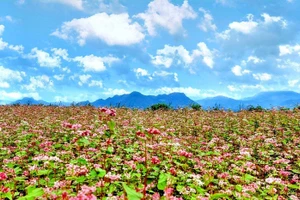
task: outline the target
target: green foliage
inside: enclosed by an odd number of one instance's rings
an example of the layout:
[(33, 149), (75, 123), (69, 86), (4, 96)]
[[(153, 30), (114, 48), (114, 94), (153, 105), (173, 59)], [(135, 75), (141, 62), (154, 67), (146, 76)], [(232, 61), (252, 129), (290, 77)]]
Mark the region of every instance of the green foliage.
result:
[(202, 106), (198, 104), (193, 104), (190, 106), (193, 110), (198, 110), (196, 111), (202, 110)]
[(253, 105), (249, 105), (247, 108), (247, 111), (250, 111), (261, 112), (265, 110), (263, 107), (258, 105), (259, 106), (254, 107)]
[(127, 196), (129, 200), (140, 200), (143, 196), (141, 193), (137, 192), (133, 189), (128, 186), (124, 183), (123, 182), (123, 187), (126, 192)]
[(171, 110), (172, 108), (169, 103), (169, 105), (168, 105), (164, 103), (157, 103), (159, 104), (155, 104), (150, 107), (150, 110), (154, 111), (157, 110)]

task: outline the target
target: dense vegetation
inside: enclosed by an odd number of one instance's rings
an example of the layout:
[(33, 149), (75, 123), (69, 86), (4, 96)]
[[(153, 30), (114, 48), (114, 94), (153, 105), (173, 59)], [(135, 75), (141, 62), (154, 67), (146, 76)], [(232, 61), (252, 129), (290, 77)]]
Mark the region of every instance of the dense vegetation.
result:
[(87, 107), (22, 106), (0, 106), (0, 199), (79, 199), (171, 199), (273, 199), (296, 199), (300, 194), (300, 110), (256, 111), (227, 112), (219, 110), (205, 111), (196, 109), (163, 110), (165, 109), (133, 110), (122, 108), (115, 109)]

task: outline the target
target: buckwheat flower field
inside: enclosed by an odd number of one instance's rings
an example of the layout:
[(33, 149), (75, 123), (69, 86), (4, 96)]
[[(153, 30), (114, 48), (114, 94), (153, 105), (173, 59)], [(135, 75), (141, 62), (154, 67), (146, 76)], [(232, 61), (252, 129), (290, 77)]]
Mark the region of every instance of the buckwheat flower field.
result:
[(300, 194), (300, 111), (272, 111), (254, 112), (196, 111), (187, 109), (164, 111), (139, 110), (84, 107), (18, 106), (0, 106), (0, 199), (18, 199), (22, 200), (41, 199), (54, 199), (71, 200), (120, 199), (137, 200), (141, 199), (168, 200), (193, 199), (197, 200), (230, 199), (287, 199), (297, 200)]

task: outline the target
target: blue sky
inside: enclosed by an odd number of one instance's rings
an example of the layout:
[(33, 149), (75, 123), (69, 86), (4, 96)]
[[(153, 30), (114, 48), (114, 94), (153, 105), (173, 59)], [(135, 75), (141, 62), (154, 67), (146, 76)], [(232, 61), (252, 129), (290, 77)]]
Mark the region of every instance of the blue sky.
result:
[(175, 92), (183, 92), (189, 97), (195, 100), (218, 95), (239, 98), (247, 97), (262, 91), (292, 90), (300, 93), (300, 27), (299, 0), (148, 0), (12, 0), (0, 2), (0, 102), (5, 103), (25, 97), (31, 97), (52, 102), (65, 101), (69, 102), (87, 100), (93, 101), (97, 99), (138, 91), (144, 94), (154, 95)]

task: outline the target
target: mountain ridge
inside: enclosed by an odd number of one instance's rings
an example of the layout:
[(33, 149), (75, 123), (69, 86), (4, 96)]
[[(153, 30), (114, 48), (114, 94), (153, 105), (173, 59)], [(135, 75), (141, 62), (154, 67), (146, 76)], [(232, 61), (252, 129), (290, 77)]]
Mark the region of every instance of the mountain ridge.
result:
[(300, 93), (292, 91), (275, 91), (261, 92), (253, 96), (241, 99), (235, 99), (228, 97), (224, 96), (220, 96), (210, 97), (198, 100), (195, 101), (189, 98), (183, 93), (175, 92), (176, 93), (153, 95), (145, 95), (139, 92), (135, 91), (128, 94), (119, 95), (115, 95), (111, 97), (104, 99), (98, 99), (92, 102), (88, 101), (89, 100), (71, 103), (67, 102), (51, 102), (51, 103), (41, 100), (35, 100), (34, 98), (28, 97), (15, 101), (10, 103), (10, 105), (14, 104), (29, 105), (37, 105), (41, 104), (46, 105), (55, 105), (66, 106), (73, 105), (80, 106), (91, 105), (97, 107), (111, 106), (114, 107), (123, 107), (144, 109), (149, 107), (154, 104), (161, 103), (167, 104), (174, 108), (187, 107), (191, 106), (193, 104), (199, 104), (205, 109), (211, 109), (215, 108), (222, 109), (227, 109), (236, 110), (245, 109), (249, 106), (261, 106), (267, 109), (274, 107), (283, 107), (292, 108), (300, 104)]

